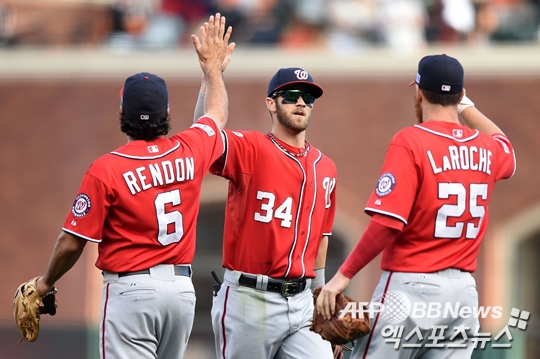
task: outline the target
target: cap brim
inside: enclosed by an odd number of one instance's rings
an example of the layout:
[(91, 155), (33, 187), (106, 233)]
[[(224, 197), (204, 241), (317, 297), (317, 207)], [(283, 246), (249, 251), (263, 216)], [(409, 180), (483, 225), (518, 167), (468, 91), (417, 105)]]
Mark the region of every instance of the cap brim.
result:
[(281, 85), (273, 90), (272, 93), (273, 93), (290, 85), (299, 84), (300, 84), (310, 89), (309, 92), (312, 95), (316, 98), (317, 98), (321, 97), (323, 93), (323, 88), (318, 85), (314, 83), (302, 81), (293, 81)]

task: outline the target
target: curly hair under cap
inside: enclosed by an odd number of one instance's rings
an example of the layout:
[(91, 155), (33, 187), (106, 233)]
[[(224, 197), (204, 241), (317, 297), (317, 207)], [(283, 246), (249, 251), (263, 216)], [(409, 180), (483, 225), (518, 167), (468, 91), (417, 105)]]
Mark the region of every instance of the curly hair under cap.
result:
[(167, 135), (171, 128), (170, 123), (170, 115), (167, 114), (165, 117), (158, 120), (134, 120), (130, 118), (124, 113), (121, 113), (119, 118), (121, 131), (130, 137), (135, 140), (140, 140), (151, 141), (161, 136)]

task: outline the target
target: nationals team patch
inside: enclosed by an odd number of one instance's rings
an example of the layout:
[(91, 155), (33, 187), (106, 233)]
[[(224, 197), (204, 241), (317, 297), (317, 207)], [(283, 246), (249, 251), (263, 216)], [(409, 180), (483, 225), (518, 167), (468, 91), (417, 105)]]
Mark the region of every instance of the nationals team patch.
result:
[(395, 178), (391, 173), (384, 173), (380, 178), (378, 181), (376, 188), (376, 194), (379, 196), (385, 196), (389, 194), (393, 189), (396, 183)]
[(82, 217), (88, 214), (90, 210), (91, 206), (91, 202), (89, 197), (86, 194), (82, 193), (78, 195), (77, 196), (73, 204), (72, 209), (71, 211), (73, 216), (78, 217)]

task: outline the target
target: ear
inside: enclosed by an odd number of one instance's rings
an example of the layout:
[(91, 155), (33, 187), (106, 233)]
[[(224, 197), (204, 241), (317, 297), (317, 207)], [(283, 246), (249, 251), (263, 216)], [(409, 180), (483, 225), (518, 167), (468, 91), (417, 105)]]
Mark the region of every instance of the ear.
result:
[(415, 85), (415, 97), (418, 102), (422, 102), (423, 96), (422, 92), (418, 86), (419, 85)]
[(120, 113), (123, 113), (124, 111), (122, 106), (119, 106)]
[(269, 111), (273, 113), (277, 112), (275, 100), (271, 98), (267, 97), (266, 100), (266, 105)]
[(170, 108), (168, 108), (166, 112), (167, 117), (169, 114), (170, 116)]
[(459, 102), (457, 103), (461, 103), (461, 102), (463, 98), (466, 94), (466, 91), (464, 87), (460, 95)]

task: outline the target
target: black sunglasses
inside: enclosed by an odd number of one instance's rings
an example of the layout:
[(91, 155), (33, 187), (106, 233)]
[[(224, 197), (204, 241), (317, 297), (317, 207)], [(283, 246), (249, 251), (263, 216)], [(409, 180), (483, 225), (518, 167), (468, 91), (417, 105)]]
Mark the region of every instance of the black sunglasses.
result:
[(281, 96), (283, 97), (282, 104), (297, 104), (298, 98), (302, 97), (302, 98), (307, 107), (312, 107), (315, 100), (314, 96), (308, 93), (304, 92), (300, 90), (281, 90), (275, 92), (271, 98), (275, 98)]

